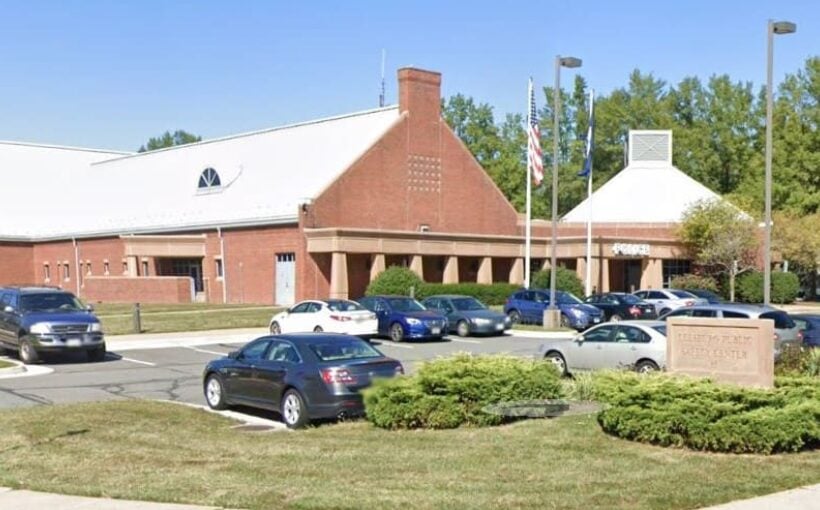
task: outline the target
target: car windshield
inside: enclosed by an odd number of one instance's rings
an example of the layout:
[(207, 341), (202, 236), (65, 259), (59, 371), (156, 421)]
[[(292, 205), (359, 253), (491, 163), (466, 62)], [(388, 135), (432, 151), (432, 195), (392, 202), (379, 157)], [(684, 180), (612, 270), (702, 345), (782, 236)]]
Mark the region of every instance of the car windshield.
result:
[(84, 310), (82, 303), (72, 295), (67, 293), (53, 292), (54, 293), (32, 294), (26, 294), (22, 295), (20, 304), (21, 310), (32, 312), (43, 311), (61, 310), (66, 311), (77, 311)]
[(357, 311), (362, 311), (366, 309), (356, 302), (345, 300), (328, 300), (327, 302), (328, 308), (332, 311), (340, 312)]
[(359, 339), (351, 338), (339, 339), (335, 337), (332, 341), (313, 343), (309, 345), (311, 349), (321, 361), (351, 360), (382, 357), (381, 353), (367, 343)]
[(674, 291), (669, 291), (670, 293), (679, 298), (695, 298), (697, 297), (689, 292), (680, 290), (672, 290)]
[(627, 304), (638, 304), (642, 302), (642, 300), (636, 296), (630, 294), (627, 294), (623, 295), (619, 295), (620, 300), (626, 303)]
[(652, 328), (664, 336), (666, 336), (666, 332), (667, 330), (666, 325), (655, 325), (657, 326), (652, 326)]
[(452, 301), (455, 308), (460, 311), (465, 311), (484, 310), (487, 308), (481, 302), (474, 298), (461, 298), (457, 299), (453, 299)]
[(577, 304), (581, 304), (582, 302), (581, 300), (572, 294), (567, 292), (562, 292), (557, 294), (557, 298), (558, 304), (571, 305)]
[(410, 298), (392, 298), (387, 300), (394, 311), (407, 312), (422, 311), (427, 309), (423, 305), (414, 299)]

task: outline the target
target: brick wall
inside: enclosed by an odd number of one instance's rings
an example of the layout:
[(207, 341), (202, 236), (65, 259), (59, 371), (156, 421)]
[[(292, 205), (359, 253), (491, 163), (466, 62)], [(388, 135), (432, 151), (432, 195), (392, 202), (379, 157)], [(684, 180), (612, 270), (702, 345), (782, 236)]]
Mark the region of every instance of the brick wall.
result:
[(99, 302), (130, 302), (170, 304), (177, 303), (190, 303), (192, 299), (191, 292), (191, 279), (187, 277), (158, 277), (90, 276), (85, 279), (83, 291), (83, 297), (86, 301)]
[(33, 248), (31, 244), (13, 243), (5, 244), (0, 244), (0, 285), (15, 285), (36, 283), (32, 262)]

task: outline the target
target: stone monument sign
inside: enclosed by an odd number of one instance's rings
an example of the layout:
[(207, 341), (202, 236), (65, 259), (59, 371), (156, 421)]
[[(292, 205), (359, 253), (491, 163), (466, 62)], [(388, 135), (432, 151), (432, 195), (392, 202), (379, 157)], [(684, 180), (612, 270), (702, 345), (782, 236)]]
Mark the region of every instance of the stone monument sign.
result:
[(670, 317), (667, 321), (667, 370), (671, 373), (680, 373), (696, 376), (708, 377), (720, 382), (728, 382), (743, 385), (769, 388), (773, 386), (774, 358), (774, 324), (772, 320), (758, 319), (718, 319), (714, 318)]

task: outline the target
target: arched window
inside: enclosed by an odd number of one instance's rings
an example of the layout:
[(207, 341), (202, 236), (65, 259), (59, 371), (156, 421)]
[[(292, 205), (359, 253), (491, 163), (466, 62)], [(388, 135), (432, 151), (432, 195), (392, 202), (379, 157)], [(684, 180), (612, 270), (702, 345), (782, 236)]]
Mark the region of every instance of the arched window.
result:
[(198, 189), (203, 189), (220, 187), (221, 183), (219, 175), (213, 168), (209, 167), (204, 170), (200, 176), (198, 184)]

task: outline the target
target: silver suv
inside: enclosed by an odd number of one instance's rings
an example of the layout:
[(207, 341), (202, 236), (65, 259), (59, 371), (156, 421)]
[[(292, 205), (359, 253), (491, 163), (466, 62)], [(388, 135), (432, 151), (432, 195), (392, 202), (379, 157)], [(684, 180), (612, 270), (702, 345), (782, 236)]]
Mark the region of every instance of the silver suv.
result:
[(786, 312), (769, 306), (748, 304), (725, 303), (723, 304), (703, 305), (677, 309), (662, 316), (658, 320), (665, 320), (669, 317), (733, 318), (770, 319), (774, 321), (775, 337), (775, 355), (779, 355), (781, 349), (784, 344), (802, 344), (802, 331)]

